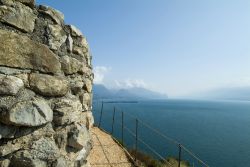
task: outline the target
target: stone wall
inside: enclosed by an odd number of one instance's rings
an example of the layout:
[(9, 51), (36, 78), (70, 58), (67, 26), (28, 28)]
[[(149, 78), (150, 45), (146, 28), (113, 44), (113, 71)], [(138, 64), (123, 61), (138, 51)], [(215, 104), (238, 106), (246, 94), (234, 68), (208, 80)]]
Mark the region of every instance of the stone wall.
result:
[(89, 165), (86, 159), (92, 146), (91, 141), (90, 130), (93, 124), (92, 107), (92, 87), (93, 77), (91, 61), (91, 57), (86, 39), (80, 31), (74, 26), (64, 24), (64, 16), (61, 12), (46, 6), (36, 6), (34, 0), (0, 0), (0, 167), (77, 167)]

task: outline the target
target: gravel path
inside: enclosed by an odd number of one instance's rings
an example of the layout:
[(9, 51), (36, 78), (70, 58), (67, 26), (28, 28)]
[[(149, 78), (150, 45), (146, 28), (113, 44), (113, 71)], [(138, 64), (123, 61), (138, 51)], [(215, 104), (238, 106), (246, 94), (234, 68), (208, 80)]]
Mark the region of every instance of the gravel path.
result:
[(125, 151), (113, 140), (111, 136), (106, 133), (102, 131), (98, 128), (94, 127), (92, 130), (93, 146), (93, 148), (91, 152), (89, 157), (89, 161), (92, 167), (133, 167), (133, 164), (131, 163), (126, 155)]

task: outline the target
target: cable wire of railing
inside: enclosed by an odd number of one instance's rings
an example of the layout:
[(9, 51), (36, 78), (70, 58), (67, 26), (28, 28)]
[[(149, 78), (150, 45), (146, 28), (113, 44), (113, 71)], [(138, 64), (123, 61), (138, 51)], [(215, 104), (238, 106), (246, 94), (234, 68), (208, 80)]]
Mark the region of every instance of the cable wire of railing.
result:
[[(121, 109), (116, 106), (114, 108), (112, 120), (112, 133), (110, 134), (113, 134), (113, 128), (115, 120), (114, 117), (116, 112), (121, 112), (122, 116), (121, 114), (122, 123), (118, 123), (122, 128), (122, 143), (123, 141), (123, 129), (124, 129), (132, 135), (132, 136), (137, 138), (137, 140), (145, 146), (159, 158), (165, 162), (172, 166), (173, 164), (170, 163), (164, 158), (154, 149), (148, 144), (140, 138), (133, 132), (128, 128), (129, 127), (124, 126), (123, 120), (124, 122), (124, 116), (127, 116), (131, 118), (132, 119), (136, 120), (137, 124), (139, 123), (145, 127), (146, 127), (163, 138), (164, 139), (170, 142), (179, 147), (179, 159), (178, 157), (179, 165), (177, 166), (180, 166), (181, 152), (182, 149), (188, 153), (189, 155), (195, 159), (201, 164), (207, 167), (210, 167), (196, 155), (184, 146), (182, 145), (177, 141), (163, 134), (156, 129), (152, 127), (147, 123), (137, 118), (133, 115), (127, 112), (124, 112), (123, 109)], [(99, 126), (102, 124), (100, 124), (102, 119), (103, 109), (103, 103), (116, 103), (111, 101), (107, 101), (109, 102), (102, 102), (100, 118), (98, 127)], [(136, 126), (136, 130), (137, 132), (137, 128)]]
[[(126, 112), (125, 115), (126, 115), (133, 119), (137, 119), (140, 123), (151, 130), (165, 139), (173, 143), (174, 144), (175, 144), (182, 147), (182, 148), (194, 158), (202, 164), (208, 167), (208, 165), (199, 158), (192, 152), (184, 146), (182, 145), (177, 141), (173, 139), (172, 138), (165, 135), (160, 132), (156, 129), (152, 127), (147, 123), (137, 118), (131, 114)], [(116, 107), (117, 112), (118, 111), (120, 110), (120, 112), (124, 112), (123, 110)]]
[[(140, 138), (138, 136), (138, 141), (142, 143), (144, 145), (157, 156), (163, 161), (166, 163), (167, 163), (172, 166), (174, 164), (172, 164), (165, 160), (165, 158), (163, 157), (154, 149), (148, 144)], [(131, 131), (128, 127), (124, 126), (124, 129), (127, 130), (127, 131), (131, 136), (136, 137), (136, 134)]]
[[(163, 134), (154, 128), (150, 126), (150, 125), (143, 121), (137, 118), (137, 120), (143, 125), (156, 133), (165, 139), (177, 145), (179, 145), (194, 158), (202, 164), (206, 166), (209, 166), (200, 159), (193, 153), (188, 149), (184, 146), (180, 144), (180, 143), (173, 139)], [(135, 117), (128, 113), (125, 114), (129, 116), (132, 118), (136, 119), (136, 117)]]
[[(148, 128), (154, 132), (170, 142), (172, 142), (174, 144), (179, 145), (180, 143), (170, 137), (167, 136), (163, 134), (154, 128), (152, 127), (147, 123), (141, 120), (130, 114), (126, 112), (125, 114), (134, 119), (136, 119), (144, 126)], [(123, 112), (122, 109), (121, 112)]]
[(200, 159), (193, 153), (184, 146), (182, 144), (182, 149), (183, 149), (196, 159), (198, 161), (202, 164), (207, 167), (209, 167), (207, 164)]

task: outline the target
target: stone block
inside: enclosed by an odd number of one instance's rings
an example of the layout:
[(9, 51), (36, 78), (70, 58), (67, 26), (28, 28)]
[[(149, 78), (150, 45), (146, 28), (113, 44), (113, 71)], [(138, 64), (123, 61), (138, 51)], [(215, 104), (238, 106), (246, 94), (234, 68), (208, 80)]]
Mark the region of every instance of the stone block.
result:
[[(32, 9), (20, 3), (16, 2), (17, 3), (12, 2), (12, 5), (10, 5), (11, 1), (8, 1), (9, 4), (5, 6), (0, 6), (0, 21), (7, 24), (19, 29), (20, 30), (24, 32), (33, 32), (35, 23), (36, 16), (33, 12)], [(8, 6), (9, 5), (11, 6)]]
[(44, 96), (49, 96), (54, 97), (63, 96), (68, 92), (69, 86), (68, 82), (65, 78), (61, 77), (46, 75), (47, 74), (42, 74), (32, 73), (34, 74), (30, 74), (29, 80), (31, 89), (35, 91), (35, 92)]
[(16, 95), (20, 89), (24, 87), (24, 84), (22, 80), (18, 78), (13, 76), (9, 76), (0, 74), (0, 95)]
[(0, 30), (0, 51), (1, 49), (0, 56), (0, 65), (10, 67), (14, 67), (26, 69), (31, 69), (41, 71), (47, 73), (60, 73), (61, 71), (61, 65), (57, 56), (51, 51), (50, 51), (48, 47), (44, 45), (31, 40), (29, 38), (25, 36), (19, 35), (15, 33), (4, 30)]

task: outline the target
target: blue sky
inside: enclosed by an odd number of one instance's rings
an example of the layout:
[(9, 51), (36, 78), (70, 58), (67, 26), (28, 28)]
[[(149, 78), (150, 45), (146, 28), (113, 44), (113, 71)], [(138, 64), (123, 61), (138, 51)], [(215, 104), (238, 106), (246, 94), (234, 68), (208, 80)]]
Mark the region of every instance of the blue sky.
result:
[(37, 0), (37, 4), (46, 4), (64, 12), (66, 23), (76, 25), (84, 34), (87, 38), (93, 55), (93, 63), (97, 77), (95, 81), (98, 83), (102, 83), (109, 87), (127, 87), (140, 86), (165, 93), (173, 97), (181, 96), (195, 92), (204, 91), (221, 87), (250, 86), (250, 0), (130, 0), (52, 0)]

